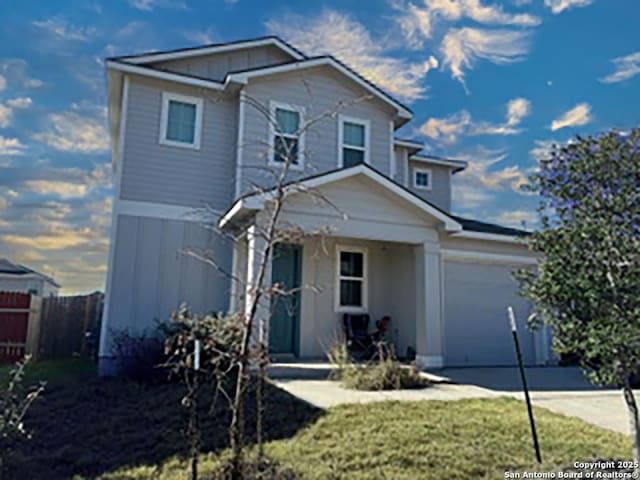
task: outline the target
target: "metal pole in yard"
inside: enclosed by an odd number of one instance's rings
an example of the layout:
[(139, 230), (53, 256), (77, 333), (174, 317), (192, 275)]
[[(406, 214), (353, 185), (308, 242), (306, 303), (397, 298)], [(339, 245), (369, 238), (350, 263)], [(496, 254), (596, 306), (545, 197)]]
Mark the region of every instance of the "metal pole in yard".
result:
[(510, 321), (513, 338), (522, 382), (528, 414), (536, 456), (537, 461), (540, 465), (542, 463), (535, 422), (526, 378), (518, 336), (515, 315), (512, 307), (508, 306), (508, 316)]

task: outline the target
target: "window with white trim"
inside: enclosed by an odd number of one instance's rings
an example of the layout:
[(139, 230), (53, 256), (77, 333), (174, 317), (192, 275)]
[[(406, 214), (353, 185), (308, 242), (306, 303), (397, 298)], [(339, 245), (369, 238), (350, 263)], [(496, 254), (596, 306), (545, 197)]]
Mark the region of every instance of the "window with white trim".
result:
[(340, 124), (339, 129), (339, 149), (340, 167), (349, 167), (360, 164), (369, 162), (369, 154), (368, 150), (369, 138), (369, 121), (344, 116), (340, 116), (339, 119)]
[(367, 310), (367, 250), (353, 247), (339, 247), (337, 252), (336, 306), (336, 310), (341, 311), (350, 311), (359, 312)]
[(199, 149), (201, 135), (203, 102), (201, 98), (194, 97), (166, 92), (163, 92), (162, 101), (160, 143), (167, 145), (188, 148)]
[(432, 186), (432, 173), (430, 169), (419, 168), (415, 168), (413, 173), (414, 179), (414, 188), (418, 189), (431, 190)]
[(277, 165), (283, 165), (289, 158), (290, 162), (290, 168), (299, 169), (303, 168), (303, 139), (300, 131), (303, 119), (302, 116), (302, 109), (297, 107), (275, 102), (271, 102), (271, 122), (270, 135), (271, 153), (269, 163)]

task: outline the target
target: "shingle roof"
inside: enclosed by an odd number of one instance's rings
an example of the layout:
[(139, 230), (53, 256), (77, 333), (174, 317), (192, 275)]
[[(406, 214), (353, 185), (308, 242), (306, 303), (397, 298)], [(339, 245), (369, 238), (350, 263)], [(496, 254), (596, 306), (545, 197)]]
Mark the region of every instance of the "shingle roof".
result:
[(531, 232), (525, 230), (502, 226), (500, 225), (481, 221), (473, 219), (469, 219), (453, 215), (451, 216), (463, 226), (463, 230), (485, 233), (513, 236), (525, 236), (530, 234)]
[(19, 275), (26, 275), (31, 274), (39, 276), (54, 285), (59, 287), (59, 285), (50, 277), (29, 268), (19, 264), (12, 263), (8, 259), (4, 258), (0, 258), (0, 274)]

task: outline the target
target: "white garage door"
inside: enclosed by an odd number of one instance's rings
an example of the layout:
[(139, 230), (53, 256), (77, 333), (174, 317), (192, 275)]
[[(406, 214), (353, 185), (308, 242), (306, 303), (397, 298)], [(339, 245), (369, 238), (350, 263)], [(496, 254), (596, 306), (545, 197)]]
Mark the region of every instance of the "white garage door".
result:
[(507, 306), (512, 305), (516, 313), (520, 340), (524, 363), (531, 365), (535, 363), (534, 335), (526, 328), (525, 323), (530, 310), (526, 301), (516, 294), (518, 287), (512, 276), (513, 266), (484, 264), (453, 261), (445, 261), (445, 304), (444, 308), (445, 366), (504, 366), (516, 364), (515, 352), (509, 322), (506, 315)]

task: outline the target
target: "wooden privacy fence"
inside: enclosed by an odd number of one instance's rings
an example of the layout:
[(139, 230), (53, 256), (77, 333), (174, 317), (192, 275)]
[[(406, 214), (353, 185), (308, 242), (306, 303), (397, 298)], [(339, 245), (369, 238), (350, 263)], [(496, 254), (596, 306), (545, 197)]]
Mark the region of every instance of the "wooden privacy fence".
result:
[(98, 292), (90, 295), (62, 297), (50, 297), (43, 299), (41, 313), (39, 348), (39, 355), (41, 359), (67, 358), (76, 355), (93, 355), (97, 344), (103, 305), (103, 294)]
[(13, 363), (28, 353), (35, 359), (49, 359), (70, 357), (79, 355), (93, 356), (97, 347), (103, 304), (103, 294), (98, 292), (90, 295), (65, 297), (49, 297), (43, 298), (26, 293), (0, 292), (0, 363)]
[(11, 363), (20, 359), (27, 353), (37, 358), (40, 320), (40, 309), (42, 301), (40, 297), (34, 296), (26, 293), (8, 292), (0, 292), (0, 363)]

